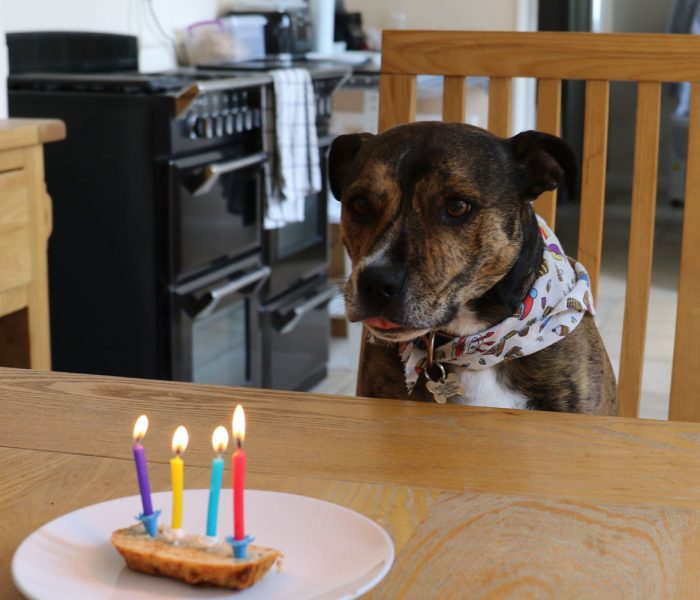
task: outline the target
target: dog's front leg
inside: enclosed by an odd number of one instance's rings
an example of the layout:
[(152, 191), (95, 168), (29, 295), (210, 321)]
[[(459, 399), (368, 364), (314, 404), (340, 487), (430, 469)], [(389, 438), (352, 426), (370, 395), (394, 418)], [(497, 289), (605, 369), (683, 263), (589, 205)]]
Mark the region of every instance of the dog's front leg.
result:
[(422, 399), (409, 395), (405, 384), (404, 368), (400, 358), (397, 346), (393, 343), (378, 341), (370, 343), (366, 339), (359, 363), (357, 396), (418, 400)]

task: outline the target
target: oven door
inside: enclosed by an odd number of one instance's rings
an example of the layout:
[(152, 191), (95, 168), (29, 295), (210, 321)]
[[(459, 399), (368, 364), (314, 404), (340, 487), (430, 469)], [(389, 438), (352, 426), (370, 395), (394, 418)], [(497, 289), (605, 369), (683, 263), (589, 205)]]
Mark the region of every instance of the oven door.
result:
[(264, 388), (302, 391), (307, 390), (326, 377), (329, 355), (330, 331), (330, 320), (328, 304), (339, 292), (337, 287), (329, 283), (325, 277), (319, 277), (262, 308), (261, 318), (264, 340)]
[(269, 156), (263, 152), (241, 156), (241, 150), (234, 150), (226, 152), (212, 152), (183, 159), (172, 160), (168, 164), (168, 192), (166, 196), (168, 220), (170, 269), (171, 281), (185, 279), (215, 267), (260, 247), (261, 214), (264, 174), (264, 166)]
[(319, 140), (320, 159), (322, 175), (322, 190), (318, 193), (308, 195), (305, 200), (305, 217), (304, 221), (287, 225), (278, 229), (264, 231), (264, 247), (267, 264), (273, 266), (273, 274), (264, 289), (264, 299), (273, 298), (301, 282), (321, 273), (327, 268), (329, 257), (327, 211), (328, 191), (327, 172), (327, 153), (334, 135)]
[(187, 381), (235, 386), (262, 387), (261, 365), (262, 353), (260, 330), (258, 321), (259, 303), (258, 299), (259, 289), (269, 275), (270, 269), (255, 256), (172, 290), (170, 297), (172, 319), (171, 326), (171, 362), (173, 379)]

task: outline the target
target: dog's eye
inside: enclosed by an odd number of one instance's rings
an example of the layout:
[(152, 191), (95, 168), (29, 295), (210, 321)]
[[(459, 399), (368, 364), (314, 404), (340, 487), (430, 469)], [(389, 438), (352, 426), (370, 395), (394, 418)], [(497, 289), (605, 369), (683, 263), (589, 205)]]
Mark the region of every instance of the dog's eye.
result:
[(446, 210), (448, 215), (453, 218), (457, 218), (463, 216), (468, 213), (472, 206), (466, 201), (462, 199), (458, 198), (454, 198), (447, 201), (446, 206)]
[(368, 213), (370, 208), (369, 202), (366, 198), (362, 197), (355, 197), (350, 202), (350, 206), (352, 210), (356, 213), (360, 215), (364, 215)]

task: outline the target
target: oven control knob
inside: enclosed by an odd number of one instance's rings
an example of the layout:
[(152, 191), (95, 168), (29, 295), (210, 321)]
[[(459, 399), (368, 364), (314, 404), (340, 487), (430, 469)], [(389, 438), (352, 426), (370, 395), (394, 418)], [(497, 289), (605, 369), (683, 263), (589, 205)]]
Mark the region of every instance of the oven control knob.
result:
[(196, 128), (197, 117), (194, 115), (189, 115), (185, 121), (185, 128), (187, 133), (191, 139), (195, 139), (197, 137)]
[(194, 135), (196, 137), (202, 138), (207, 137), (207, 118), (201, 116), (196, 118), (193, 129)]
[(221, 115), (217, 115), (219, 116), (214, 117), (215, 128), (215, 135), (218, 137), (222, 137), (224, 134), (224, 117)]
[(204, 133), (203, 137), (210, 138), (214, 137), (214, 119), (211, 117), (204, 117), (203, 119), (204, 123), (203, 127)]

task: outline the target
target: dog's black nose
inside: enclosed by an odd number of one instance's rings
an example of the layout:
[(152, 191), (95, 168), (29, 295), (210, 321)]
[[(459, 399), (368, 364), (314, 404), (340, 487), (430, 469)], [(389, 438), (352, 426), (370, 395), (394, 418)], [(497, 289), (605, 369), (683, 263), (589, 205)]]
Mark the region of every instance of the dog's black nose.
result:
[(365, 299), (378, 307), (383, 307), (388, 305), (400, 295), (404, 288), (406, 277), (406, 272), (402, 269), (394, 267), (384, 266), (370, 266), (363, 269), (358, 278), (358, 287), (360, 292)]

